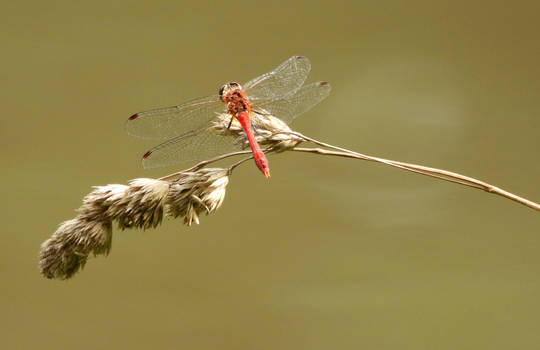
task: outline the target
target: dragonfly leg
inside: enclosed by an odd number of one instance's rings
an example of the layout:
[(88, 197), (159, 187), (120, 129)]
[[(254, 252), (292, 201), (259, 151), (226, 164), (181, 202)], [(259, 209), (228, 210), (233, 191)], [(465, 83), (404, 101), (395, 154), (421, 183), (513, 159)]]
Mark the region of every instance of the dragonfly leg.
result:
[(258, 130), (257, 129), (253, 123), (253, 121), (250, 121), (251, 125), (251, 127), (254, 133), (257, 134), (258, 134)]
[(229, 123), (227, 127), (227, 130), (229, 130), (232, 124), (233, 120), (234, 117), (231, 115), (231, 118)]

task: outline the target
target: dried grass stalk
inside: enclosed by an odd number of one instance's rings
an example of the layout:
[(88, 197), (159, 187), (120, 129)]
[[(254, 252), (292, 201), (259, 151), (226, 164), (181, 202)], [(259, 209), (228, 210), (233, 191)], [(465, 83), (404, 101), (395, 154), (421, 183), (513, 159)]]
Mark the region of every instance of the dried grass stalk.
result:
[[(133, 228), (154, 228), (161, 223), (164, 215), (176, 218), (183, 217), (186, 224), (198, 223), (201, 213), (209, 214), (214, 212), (222, 205), (232, 169), (251, 158), (244, 159), (232, 165), (228, 169), (216, 168), (202, 168), (209, 164), (222, 159), (252, 152), (241, 151), (221, 155), (201, 162), (187, 170), (156, 179), (141, 178), (130, 181), (128, 185), (110, 185), (97, 187), (83, 199), (83, 203), (74, 219), (62, 223), (53, 236), (42, 244), (40, 255), (40, 268), (43, 275), (48, 278), (66, 279), (71, 277), (84, 266), (90, 254), (97, 255), (107, 255), (111, 249), (112, 235), (112, 223), (116, 221), (120, 229)], [(539, 204), (518, 196), (476, 179), (444, 170), (365, 155), (319, 141), (293, 131), (281, 120), (270, 115), (263, 114), (253, 119), (257, 140), (262, 145), (268, 147), (266, 151), (278, 152), (288, 150), (374, 161), (409, 171), (480, 189), (506, 197), (536, 210), (540, 210)], [(229, 125), (231, 118), (228, 114), (220, 114), (211, 127), (217, 133), (234, 137), (243, 147), (247, 147), (245, 133), (236, 119)], [(302, 142), (309, 142), (328, 149), (295, 147)]]

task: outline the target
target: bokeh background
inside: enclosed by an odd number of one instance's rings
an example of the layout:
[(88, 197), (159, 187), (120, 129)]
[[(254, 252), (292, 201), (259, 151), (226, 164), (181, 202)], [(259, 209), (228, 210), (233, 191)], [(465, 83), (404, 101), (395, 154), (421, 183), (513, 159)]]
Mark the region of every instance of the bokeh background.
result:
[(142, 170), (139, 156), (156, 143), (128, 137), (123, 130), (125, 120), (133, 112), (177, 103), (214, 92), (230, 79), (242, 82), (271, 69), (295, 53), (307, 55), (314, 65), (308, 81), (329, 80), (334, 88), (329, 98), (296, 121), (293, 128), (313, 137), (368, 154), (453, 170), (488, 182), (539, 202), (540, 198), (540, 14), (537, 1), (380, 1), (249, 1), (152, 1), (16, 1), (3, 4), (0, 23), (2, 111), (0, 118), (0, 138), (2, 145), (2, 243), (0, 247), (0, 342), (3, 349), (125, 348), (138, 349), (477, 349), (540, 348), (540, 213), (491, 194), (365, 162), (303, 154), (271, 155), (272, 179), (266, 180), (250, 162), (235, 171), (223, 207), (196, 227), (185, 227), (181, 220), (168, 220), (156, 230), (115, 231), (111, 256), (91, 259), (84, 270), (69, 281), (45, 280), (36, 267), (39, 248), (63, 220), (70, 219), (92, 185), (123, 183), (135, 177), (158, 177), (179, 169)]

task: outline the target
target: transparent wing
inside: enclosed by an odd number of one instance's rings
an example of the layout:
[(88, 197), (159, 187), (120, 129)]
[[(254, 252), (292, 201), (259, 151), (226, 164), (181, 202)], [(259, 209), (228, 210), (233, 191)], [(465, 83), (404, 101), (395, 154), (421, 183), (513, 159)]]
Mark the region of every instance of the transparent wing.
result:
[(273, 100), (281, 98), (293, 93), (301, 87), (309, 74), (311, 67), (309, 59), (303, 56), (297, 55), (290, 58), (273, 70), (262, 75), (242, 85), (251, 102), (259, 100)]
[[(212, 126), (215, 121), (216, 114), (212, 113), (212, 119), (198, 129), (189, 131), (173, 138), (149, 150), (144, 156), (142, 161), (144, 168), (154, 168), (182, 164), (193, 163), (223, 154), (248, 148), (244, 147), (245, 143), (230, 134), (223, 135), (216, 131)], [(295, 94), (275, 101), (262, 101), (254, 106), (255, 111), (263, 114), (267, 113), (282, 120), (289, 125), (297, 116), (307, 111), (329, 95), (331, 88), (330, 84), (326, 82), (318, 82), (301, 87)], [(231, 131), (241, 129), (240, 124), (235, 120), (232, 125)], [(264, 128), (264, 123), (253, 120), (254, 124)], [(251, 113), (250, 118), (255, 119), (259, 114)]]
[[(289, 124), (298, 116), (304, 113), (310, 109), (328, 96), (331, 90), (330, 84), (326, 82), (318, 82), (301, 87), (295, 94), (278, 100), (272, 101), (262, 101), (254, 105), (254, 110), (257, 111), (261, 109), (276, 117)], [(257, 117), (255, 113), (253, 117)]]
[(230, 135), (220, 135), (214, 130), (210, 129), (210, 124), (198, 130), (187, 132), (163, 143), (151, 149), (143, 156), (142, 163), (144, 168), (153, 168), (169, 166), (179, 164), (193, 163), (214, 157), (223, 154), (243, 149), (242, 145), (235, 142), (235, 138)]
[(180, 135), (190, 130), (197, 129), (204, 125), (217, 114), (226, 110), (226, 105), (220, 101), (218, 95), (213, 95), (190, 101), (180, 105), (154, 109), (134, 114), (127, 120), (125, 128), (128, 134), (139, 137), (153, 139), (166, 139)]

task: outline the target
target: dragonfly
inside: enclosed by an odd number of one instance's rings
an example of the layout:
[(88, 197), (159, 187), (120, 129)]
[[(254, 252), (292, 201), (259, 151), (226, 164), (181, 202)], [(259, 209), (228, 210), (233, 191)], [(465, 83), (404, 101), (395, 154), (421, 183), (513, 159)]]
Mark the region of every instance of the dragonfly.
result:
[[(272, 70), (253, 79), (242, 85), (236, 82), (231, 82), (222, 86), (217, 94), (195, 99), (175, 106), (153, 109), (131, 115), (126, 122), (126, 130), (128, 134), (142, 138), (164, 140), (166, 141), (152, 148), (143, 155), (142, 162), (144, 168), (155, 168), (202, 160), (222, 154), (243, 149), (249, 144), (256, 166), (266, 177), (270, 177), (270, 171), (267, 159), (258, 142), (256, 135), (265, 133), (263, 119), (268, 116), (280, 119), (285, 126), (328, 96), (331, 88), (327, 82), (318, 82), (303, 86), (311, 68), (311, 63), (307, 57), (300, 55), (294, 55)], [(215, 123), (224, 117), (229, 118), (227, 129), (239, 123), (247, 142), (239, 142), (225, 132), (216, 131)]]

